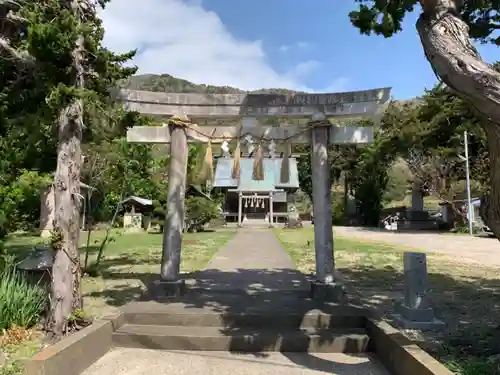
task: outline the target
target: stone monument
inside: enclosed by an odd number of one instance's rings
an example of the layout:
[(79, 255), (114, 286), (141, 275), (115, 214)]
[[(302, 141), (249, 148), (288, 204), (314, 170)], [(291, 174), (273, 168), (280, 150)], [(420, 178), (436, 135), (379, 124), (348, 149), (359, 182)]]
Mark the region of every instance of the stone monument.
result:
[(299, 215), (295, 207), (293, 206), (292, 206), (288, 214), (287, 222), (285, 226), (285, 228), (294, 229), (301, 228), (304, 226), (303, 225), (299, 217)]
[(404, 300), (402, 304), (397, 307), (397, 312), (393, 315), (397, 323), (404, 329), (420, 329), (425, 330), (442, 328), (445, 323), (435, 318), (433, 309), (430, 306), (427, 296), (428, 290), (427, 282), (428, 274), (427, 276), (426, 254), (418, 252), (404, 252)]
[(143, 227), (143, 216), (141, 213), (131, 212), (125, 212), (123, 218), (123, 228), (131, 232), (140, 232), (144, 230)]

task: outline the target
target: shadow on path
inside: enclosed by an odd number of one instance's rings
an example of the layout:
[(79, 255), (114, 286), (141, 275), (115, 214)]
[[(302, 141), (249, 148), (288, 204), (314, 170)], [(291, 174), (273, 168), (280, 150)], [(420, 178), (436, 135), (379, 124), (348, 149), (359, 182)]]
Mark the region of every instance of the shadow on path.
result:
[[(270, 351), (280, 352), (292, 363), (305, 369), (337, 374), (354, 374), (375, 373), (373, 368), (380, 368), (378, 361), (370, 356), (347, 354), (350, 356), (363, 357), (346, 363), (307, 352), (312, 348), (325, 344), (337, 346), (346, 354), (360, 351), (359, 342), (355, 337), (346, 339), (342, 344), (334, 334), (339, 331), (344, 333), (357, 332), (363, 326), (364, 316), (371, 313), (360, 306), (353, 303), (344, 305), (314, 301), (309, 298), (304, 275), (293, 268), (277, 269), (238, 269), (231, 271), (225, 271), (210, 269), (182, 275), (187, 279), (190, 286), (185, 296), (174, 298), (160, 298), (149, 292), (144, 294), (139, 301), (126, 305), (123, 310), (135, 313), (153, 314), (218, 315), (220, 320), (218, 330), (223, 335), (232, 337), (228, 351), (238, 353), (243, 343), (246, 348), (251, 348), (253, 357), (265, 359)], [(92, 296), (105, 298), (111, 304), (122, 299), (121, 293), (128, 293), (124, 287), (119, 290), (105, 290), (101, 292), (92, 293)], [(147, 287), (157, 278), (156, 274), (120, 274), (115, 276), (126, 279), (140, 278)], [(142, 337), (144, 347), (161, 349), (161, 346), (146, 337)], [(192, 340), (189, 344), (192, 350), (202, 349), (193, 347)], [(311, 344), (311, 332), (316, 336)], [(111, 274), (105, 274), (106, 278), (115, 277)]]

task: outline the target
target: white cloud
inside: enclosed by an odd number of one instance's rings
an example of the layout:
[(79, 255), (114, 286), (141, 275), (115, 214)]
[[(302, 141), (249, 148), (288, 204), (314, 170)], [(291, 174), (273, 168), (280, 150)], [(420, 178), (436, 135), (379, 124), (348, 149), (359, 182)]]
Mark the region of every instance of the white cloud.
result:
[(292, 49), (297, 49), (302, 50), (313, 46), (309, 42), (301, 41), (300, 41), (293, 44), (284, 44), (279, 47), (279, 51), (282, 52), (287, 52)]
[(280, 51), (282, 52), (286, 52), (291, 49), (290, 45), (281, 45), (279, 48)]
[(138, 49), (138, 53), (133, 62), (139, 67), (139, 73), (165, 73), (197, 83), (233, 86), (248, 90), (273, 87), (306, 90), (310, 89), (304, 83), (305, 77), (320, 65), (316, 62), (304, 61), (288, 71), (280, 72), (271, 67), (260, 40), (251, 41), (238, 39), (231, 35), (216, 13), (205, 10), (199, 0), (184, 1), (180, 0), (142, 0), (139, 7), (135, 0), (112, 0), (101, 14), (106, 32), (104, 42), (107, 47), (117, 52), (123, 52), (133, 49)]
[(326, 92), (341, 92), (350, 91), (349, 87), (351, 83), (349, 79), (346, 77), (340, 77), (336, 79), (330, 84), (321, 91)]
[[(285, 88), (313, 92), (330, 92), (345, 91), (350, 81), (344, 77), (337, 78), (323, 89), (312, 89), (304, 83), (306, 78), (322, 65), (317, 60), (308, 60), (298, 63), (287, 71), (279, 72), (271, 66), (263, 49), (261, 41), (249, 41), (237, 39), (231, 35), (217, 15), (202, 8), (200, 0), (142, 0), (139, 8), (134, 0), (112, 0), (101, 14), (106, 31), (104, 44), (116, 52), (124, 52), (138, 48), (138, 53), (133, 62), (139, 67), (139, 73), (149, 73), (158, 74), (165, 73), (197, 83), (231, 86), (249, 90), (264, 88)], [(306, 48), (310, 46), (307, 42), (298, 42), (286, 48)]]
[(301, 41), (296, 43), (296, 47), (300, 49), (303, 49), (311, 47), (311, 44), (307, 42)]
[(291, 72), (291, 75), (298, 78), (304, 77), (308, 75), (321, 66), (321, 63), (315, 60), (310, 60), (302, 62), (296, 65)]

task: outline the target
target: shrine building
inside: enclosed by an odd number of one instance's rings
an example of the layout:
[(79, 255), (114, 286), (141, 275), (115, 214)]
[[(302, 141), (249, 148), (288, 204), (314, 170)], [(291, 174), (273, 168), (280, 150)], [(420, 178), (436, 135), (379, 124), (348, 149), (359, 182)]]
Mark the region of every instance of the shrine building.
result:
[(254, 163), (254, 158), (240, 158), (240, 179), (232, 179), (232, 172), (233, 158), (222, 157), (218, 159), (214, 178), (213, 187), (222, 189), (224, 193), (223, 214), (227, 222), (234, 222), (241, 224), (248, 220), (262, 220), (271, 224), (285, 221), (288, 214), (288, 196), (299, 188), (297, 162), (295, 158), (289, 158), (289, 175), (288, 182), (280, 182), (280, 171), (282, 158), (263, 158), (264, 174), (264, 180), (252, 180), (252, 171)]

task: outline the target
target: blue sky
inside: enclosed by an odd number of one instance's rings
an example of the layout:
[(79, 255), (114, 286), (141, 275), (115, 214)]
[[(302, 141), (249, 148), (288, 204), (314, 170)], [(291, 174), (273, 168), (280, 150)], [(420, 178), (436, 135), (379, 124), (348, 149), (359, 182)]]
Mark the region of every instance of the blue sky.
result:
[[(411, 14), (406, 18), (404, 31), (393, 38), (361, 35), (349, 22), (348, 13), (356, 7), (354, 0), (235, 0), (141, 0), (142, 10), (126, 5), (133, 0), (113, 0), (103, 16), (106, 33), (105, 42), (114, 50), (138, 49), (139, 53), (135, 61), (142, 73), (167, 73), (199, 83), (236, 86), (246, 89), (278, 86), (293, 89), (303, 89), (315, 92), (356, 90), (390, 86), (396, 99), (406, 99), (422, 94), (425, 88), (430, 88), (436, 83), (436, 79), (425, 57), (414, 25), (418, 14)], [(490, 62), (500, 60), (498, 48), (490, 46), (479, 46), (484, 59)]]

